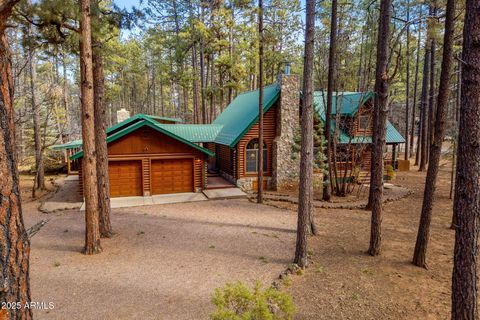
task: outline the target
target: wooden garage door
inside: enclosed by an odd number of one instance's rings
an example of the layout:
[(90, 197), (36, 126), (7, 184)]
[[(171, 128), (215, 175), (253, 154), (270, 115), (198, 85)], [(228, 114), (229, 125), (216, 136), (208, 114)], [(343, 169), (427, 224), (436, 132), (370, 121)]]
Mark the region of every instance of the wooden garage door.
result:
[(142, 187), (142, 170), (141, 161), (110, 161), (109, 164), (110, 192), (110, 197), (138, 196), (143, 196)]
[(193, 160), (189, 157), (184, 159), (176, 159), (152, 160), (151, 167), (151, 182), (152, 194), (165, 194), (172, 193), (193, 192)]

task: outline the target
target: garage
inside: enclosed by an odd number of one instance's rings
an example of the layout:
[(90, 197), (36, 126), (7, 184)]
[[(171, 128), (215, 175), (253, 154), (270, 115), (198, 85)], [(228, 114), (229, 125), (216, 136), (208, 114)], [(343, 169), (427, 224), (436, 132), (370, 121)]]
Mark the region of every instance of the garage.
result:
[[(130, 124), (122, 122), (122, 129), (116, 131), (116, 126), (109, 128), (107, 138), (107, 148), (109, 163), (110, 197), (121, 197), (161, 195), (166, 194), (200, 192), (205, 188), (207, 182), (206, 177), (206, 158), (214, 156), (213, 152), (199, 145), (197, 139), (203, 139), (205, 133), (202, 128), (195, 125), (185, 127), (167, 124), (160, 124), (144, 114), (137, 117), (132, 117)], [(83, 150), (70, 157), (71, 161), (78, 159), (80, 164), (79, 172), (80, 192), (83, 197), (83, 172), (81, 163), (83, 158)]]
[(130, 160), (128, 161), (109, 161), (110, 194), (111, 197), (140, 196), (143, 196), (142, 185), (142, 166), (141, 161), (135, 161)]
[(179, 159), (164, 159), (152, 160), (151, 165), (151, 186), (152, 194), (164, 194), (175, 193), (194, 192), (194, 181), (193, 158), (181, 158)]

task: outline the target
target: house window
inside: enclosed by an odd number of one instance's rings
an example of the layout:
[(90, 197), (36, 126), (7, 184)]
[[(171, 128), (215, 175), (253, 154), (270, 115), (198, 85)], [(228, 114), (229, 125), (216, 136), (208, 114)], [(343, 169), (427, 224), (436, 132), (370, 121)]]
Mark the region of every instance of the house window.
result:
[(364, 131), (368, 130), (369, 128), (370, 121), (369, 116), (359, 116), (359, 130)]
[[(258, 158), (259, 146), (258, 139), (253, 139), (247, 144), (246, 149), (246, 171), (247, 173), (251, 173), (258, 172)], [(265, 143), (263, 145), (263, 168), (264, 172), (267, 171), (267, 149)]]

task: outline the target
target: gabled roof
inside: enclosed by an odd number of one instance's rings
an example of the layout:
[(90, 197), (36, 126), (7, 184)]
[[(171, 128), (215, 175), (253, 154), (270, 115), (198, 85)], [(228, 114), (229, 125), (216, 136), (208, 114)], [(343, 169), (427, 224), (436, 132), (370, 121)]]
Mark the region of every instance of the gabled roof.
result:
[[(353, 117), (358, 111), (359, 107), (374, 97), (374, 93), (370, 91), (368, 92), (334, 92), (332, 104), (332, 115), (336, 115), (337, 103), (338, 102), (340, 111), (342, 116)], [(339, 144), (365, 144), (372, 143), (372, 136), (359, 136), (351, 137), (347, 132), (339, 129), (338, 140)], [(314, 93), (314, 103), (315, 110), (322, 121), (325, 121), (325, 114), (326, 92), (318, 91)], [(386, 144), (405, 143), (405, 139), (387, 119), (386, 130)], [(335, 119), (332, 119), (330, 131), (333, 133), (335, 129)]]
[[(354, 116), (358, 110), (361, 105), (362, 105), (370, 99), (374, 97), (374, 93), (370, 91), (365, 92), (333, 92), (332, 111), (332, 115), (335, 115), (337, 112), (337, 101), (339, 105), (340, 105), (338, 109), (342, 115), (349, 116)], [(314, 94), (314, 105), (315, 109), (320, 116), (324, 119), (326, 107), (327, 91), (315, 91)]]
[[(207, 149), (200, 146), (177, 135), (165, 129), (164, 126), (169, 126), (167, 125), (158, 123), (158, 122), (147, 117), (142, 120), (134, 122), (129, 126), (118, 131), (110, 134), (107, 138), (107, 144), (114, 141), (144, 126), (147, 126), (170, 137), (186, 144), (210, 156), (214, 156), (214, 153)], [(79, 159), (79, 158), (83, 157), (83, 150), (71, 156), (71, 160)]]
[[(212, 124), (222, 126), (215, 140), (216, 143), (222, 144), (231, 147), (235, 146), (238, 142), (258, 120), (259, 114), (259, 90), (255, 90), (253, 91), (246, 92), (237, 96), (215, 120)], [(263, 109), (264, 113), (269, 110), (272, 105), (277, 101), (280, 95), (280, 88), (276, 83), (268, 86), (264, 87), (264, 105)]]
[(164, 129), (188, 141), (197, 143), (200, 142), (214, 142), (218, 134), (223, 126), (214, 124), (157, 124)]
[[(126, 128), (134, 123), (147, 119), (161, 120), (170, 121), (174, 123), (182, 122), (182, 120), (178, 118), (172, 118), (156, 116), (149, 115), (143, 114), (138, 114), (114, 125), (110, 127), (106, 130), (107, 136), (111, 134), (119, 131)], [(63, 144), (55, 145), (51, 147), (54, 150), (62, 150), (67, 149), (82, 148), (82, 139), (76, 140)]]
[(107, 134), (108, 135), (115, 132), (119, 131), (136, 122), (137, 122), (148, 119), (151, 120), (161, 120), (170, 121), (174, 123), (182, 122), (182, 120), (177, 118), (173, 118), (163, 117), (148, 115), (140, 113), (141, 114), (136, 114), (136, 115), (114, 125), (110, 127), (106, 130)]

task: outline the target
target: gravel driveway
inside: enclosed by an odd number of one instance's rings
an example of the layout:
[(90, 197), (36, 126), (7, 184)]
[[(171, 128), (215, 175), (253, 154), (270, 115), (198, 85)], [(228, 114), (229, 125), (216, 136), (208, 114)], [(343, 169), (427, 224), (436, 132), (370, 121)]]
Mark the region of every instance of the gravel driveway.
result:
[[(79, 211), (68, 211), (58, 214), (50, 214), (51, 221), (32, 239), (31, 270), (32, 301), (53, 302), (56, 307), (51, 311), (35, 310), (36, 319), (207, 319), (212, 309), (210, 298), (215, 288), (240, 279), (251, 284), (257, 279), (268, 285), (291, 262), (294, 252), (296, 216), (294, 212), (252, 203), (246, 200), (222, 200), (118, 209), (113, 209), (112, 222), (116, 234), (113, 238), (102, 240), (103, 253), (93, 256), (85, 256), (79, 253), (83, 247), (84, 227), (84, 217)], [(27, 227), (46, 216), (26, 207), (25, 218)]]

